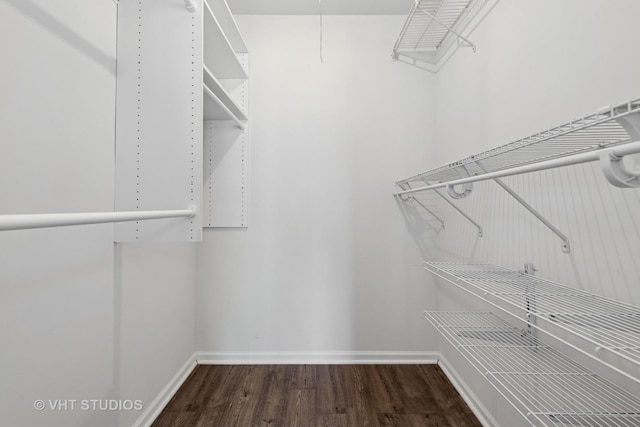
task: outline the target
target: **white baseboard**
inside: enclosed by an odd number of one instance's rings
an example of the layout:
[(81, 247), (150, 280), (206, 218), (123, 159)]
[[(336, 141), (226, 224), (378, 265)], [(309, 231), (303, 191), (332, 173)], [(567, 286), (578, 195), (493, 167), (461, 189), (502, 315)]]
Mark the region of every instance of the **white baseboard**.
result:
[(495, 427), (499, 425), (487, 409), (471, 390), (463, 379), (446, 359), (440, 354), (439, 357), (438, 364), (450, 381), (484, 427)]
[(417, 351), (393, 352), (383, 351), (346, 351), (324, 352), (202, 352), (197, 352), (195, 356), (198, 364), (317, 364), (437, 364), (439, 352)]
[(152, 402), (148, 405), (144, 411), (132, 426), (133, 427), (147, 427), (151, 425), (188, 377), (197, 365), (196, 352), (188, 358), (188, 359), (169, 382)]

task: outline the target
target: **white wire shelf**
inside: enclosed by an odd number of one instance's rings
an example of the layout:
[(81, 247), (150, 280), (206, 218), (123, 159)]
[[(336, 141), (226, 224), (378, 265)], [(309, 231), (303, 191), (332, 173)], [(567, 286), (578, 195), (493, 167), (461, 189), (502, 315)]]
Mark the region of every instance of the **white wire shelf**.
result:
[(640, 426), (640, 398), (629, 393), (595, 374), (538, 340), (528, 332), (512, 326), (490, 313), (478, 312), (450, 312), (424, 311), (425, 317), (496, 389), (533, 426)]
[[(461, 178), (459, 168), (463, 165), (472, 176), (504, 170), (604, 148), (633, 142), (634, 136), (630, 132), (631, 126), (624, 127), (621, 120), (634, 114), (636, 121), (640, 115), (640, 98), (634, 98), (625, 103), (609, 106), (594, 113), (562, 124), (555, 127), (478, 154), (401, 180), (395, 183), (403, 188), (413, 182), (448, 182)], [(478, 161), (482, 162), (486, 172), (477, 165)]]
[(440, 262), (424, 262), (424, 267), (454, 284), (465, 287), (470, 292), (512, 315), (526, 321), (535, 328), (546, 332), (558, 330), (564, 331), (587, 345), (580, 345), (578, 349), (599, 360), (607, 359), (607, 353), (622, 358), (636, 367), (640, 366), (640, 308), (590, 293), (569, 287), (527, 274), (490, 264), (467, 264)]
[(486, 2), (486, 0), (416, 0), (410, 11), (393, 49), (394, 59), (401, 55), (436, 65), (455, 41), (459, 41), (461, 45), (472, 47), (475, 51), (475, 45), (461, 34), (472, 19)]

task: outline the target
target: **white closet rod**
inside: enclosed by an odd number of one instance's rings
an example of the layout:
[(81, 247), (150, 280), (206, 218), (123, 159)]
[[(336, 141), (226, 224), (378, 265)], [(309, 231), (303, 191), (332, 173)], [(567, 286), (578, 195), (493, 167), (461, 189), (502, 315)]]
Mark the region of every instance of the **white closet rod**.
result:
[(218, 105), (222, 108), (225, 113), (232, 119), (241, 130), (244, 130), (247, 126), (234, 114), (229, 109), (213, 92), (210, 88), (205, 85), (203, 85), (204, 90), (207, 95)]
[(599, 160), (603, 153), (608, 152), (618, 157), (640, 153), (640, 141), (635, 141), (621, 146), (588, 152), (531, 164), (488, 173), (431, 185), (400, 191), (393, 194), (402, 195), (442, 188), (469, 183), (476, 182), (510, 176), (526, 173), (539, 171), (594, 161)]
[(121, 212), (68, 213), (42, 214), (0, 215), (0, 231), (40, 228), (79, 225), (107, 223), (171, 218), (184, 217), (193, 217), (196, 213), (196, 207), (189, 207), (188, 209), (182, 210), (133, 211)]

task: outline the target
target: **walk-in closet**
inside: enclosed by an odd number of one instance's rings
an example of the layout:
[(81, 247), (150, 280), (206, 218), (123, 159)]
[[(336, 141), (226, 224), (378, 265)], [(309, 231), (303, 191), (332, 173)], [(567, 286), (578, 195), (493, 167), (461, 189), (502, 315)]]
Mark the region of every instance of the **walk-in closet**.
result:
[(640, 50), (637, 45), (640, 2), (632, 0), (95, 0), (0, 0), (0, 425), (9, 427), (328, 426), (434, 426), (559, 427), (640, 426)]

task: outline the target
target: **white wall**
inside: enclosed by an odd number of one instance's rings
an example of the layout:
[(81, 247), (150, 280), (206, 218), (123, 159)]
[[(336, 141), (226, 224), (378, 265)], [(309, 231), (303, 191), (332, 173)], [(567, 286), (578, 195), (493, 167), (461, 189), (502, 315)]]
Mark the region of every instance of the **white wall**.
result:
[[(116, 263), (115, 283), (114, 288), (116, 299), (114, 307), (118, 322), (116, 332), (118, 385), (119, 399), (142, 400), (147, 408), (196, 350), (195, 339), (195, 296), (197, 245), (189, 243), (171, 243), (149, 242), (139, 244), (135, 243), (117, 244), (115, 253)], [(130, 426), (141, 414), (135, 411), (120, 411), (119, 416), (119, 426)]]
[[(140, 399), (147, 406), (195, 350), (195, 245), (122, 245), (114, 257), (113, 226), (107, 225), (0, 232), (0, 412), (3, 425), (19, 427), (46, 426), (130, 426), (141, 412), (84, 411), (79, 409), (35, 411), (34, 400), (79, 399)], [(115, 54), (116, 6), (114, 2), (4, 0), (0, 2), (0, 148), (0, 214), (102, 211), (113, 210), (115, 90), (116, 66)]]
[[(470, 37), (478, 47), (477, 53), (460, 49), (436, 76), (436, 139), (438, 147), (426, 170), (517, 139), (595, 111), (602, 106), (640, 96), (639, 65), (635, 16), (640, 15), (640, 3), (630, 0), (618, 1), (615, 5), (601, 0), (546, 0), (534, 2), (501, 1)], [(508, 178), (504, 180), (570, 238), (571, 254), (561, 253), (560, 240), (493, 182), (478, 183), (469, 197), (457, 203), (484, 227), (484, 237), (478, 238), (475, 229), (448, 206), (438, 204), (437, 211), (445, 218), (446, 230), (439, 235), (440, 258), (495, 263), (519, 270), (527, 260), (533, 262), (540, 276), (640, 306), (639, 268), (637, 261), (640, 250), (640, 190), (617, 189), (608, 184), (597, 165), (581, 165), (556, 170)], [(474, 304), (444, 283), (438, 285), (440, 309), (464, 310), (489, 307)], [(488, 384), (476, 384), (476, 393), (485, 397)], [(515, 425), (513, 421), (498, 418), (505, 425)], [(497, 412), (503, 416), (507, 413), (498, 407)]]
[(199, 257), (198, 318), (198, 349), (223, 352), (296, 351), (396, 351), (434, 349), (421, 320), (421, 310), (435, 303), (425, 272), (415, 267), (423, 257), (406, 227), (404, 218), (392, 195), (393, 181), (421, 168), (427, 159), (434, 127), (433, 75), (390, 60), (391, 48), (404, 19), (400, 16), (380, 17), (324, 16), (322, 64), (320, 60), (319, 16), (239, 16), (238, 22), (251, 54), (250, 103), (252, 168), (249, 229), (207, 229)]
[[(472, 36), (479, 52), (459, 51), (437, 75), (437, 131), (438, 149), (433, 167), (517, 139), (592, 112), (605, 105), (621, 102), (640, 95), (640, 80), (636, 71), (640, 63), (634, 41), (633, 16), (640, 11), (640, 3), (630, 0), (618, 2), (615, 8), (603, 0), (555, 2), (549, 1), (529, 3), (501, 1)], [(445, 255), (498, 263), (520, 269), (526, 261), (533, 261), (542, 276), (611, 297), (640, 305), (640, 289), (637, 285), (640, 269), (635, 261), (640, 247), (640, 228), (636, 222), (640, 209), (640, 190), (620, 190), (608, 184), (597, 164), (578, 166), (509, 178), (504, 180), (564, 232), (572, 242), (571, 255), (560, 252), (560, 240), (511, 199), (505, 192), (492, 182), (478, 183), (471, 196), (459, 203), (485, 227), (485, 238), (478, 239), (460, 216), (448, 209), (443, 210), (453, 225), (439, 236)]]

